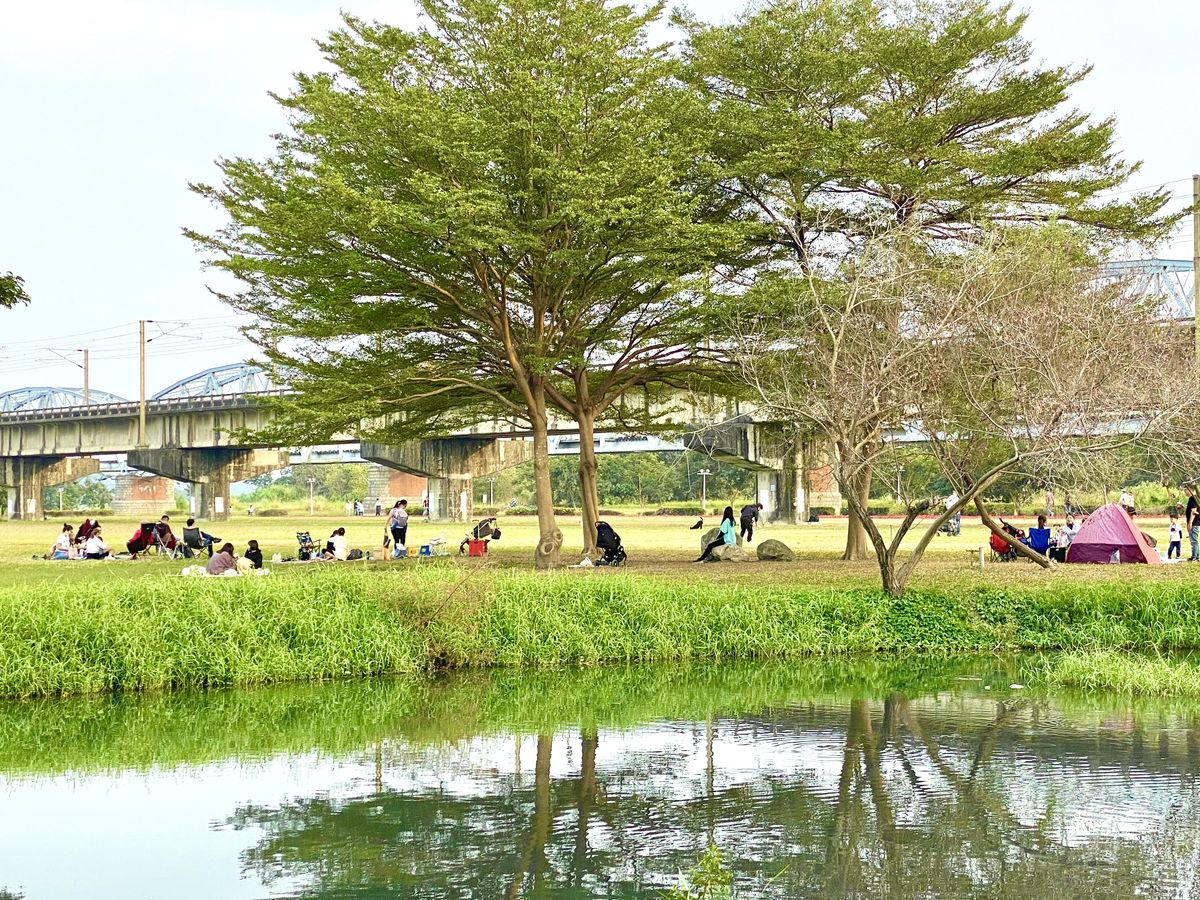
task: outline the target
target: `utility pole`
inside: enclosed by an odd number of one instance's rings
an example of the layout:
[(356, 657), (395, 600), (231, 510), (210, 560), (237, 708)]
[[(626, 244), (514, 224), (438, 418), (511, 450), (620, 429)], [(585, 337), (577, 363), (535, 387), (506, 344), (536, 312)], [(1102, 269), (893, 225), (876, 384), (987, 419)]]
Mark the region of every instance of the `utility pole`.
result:
[(1193, 181), (1193, 324), (1196, 346), (1197, 357), (1200, 358), (1200, 174), (1193, 174)]
[(90, 374), (89, 351), (88, 349), (81, 348), (79, 352), (83, 353), (83, 402), (85, 406), (90, 405)]
[(63, 510), (63, 504), (64, 488), (60, 485), (57, 489), (58, 495), (58, 508), (60, 512)]
[(897, 473), (896, 494), (897, 503), (901, 500), (902, 490), (902, 479), (906, 468), (902, 465), (900, 465)]
[(310, 476), (308, 479), (309, 493), (309, 515), (312, 516), (314, 511), (313, 504), (313, 490), (316, 479)]
[(700, 470), (697, 474), (701, 476), (702, 480), (702, 509), (701, 514), (702, 516), (707, 514), (707, 478), (713, 474), (709, 469), (705, 468)]
[(139, 325), (139, 410), (137, 446), (146, 447), (146, 403), (145, 380), (145, 332), (146, 320), (140, 320)]

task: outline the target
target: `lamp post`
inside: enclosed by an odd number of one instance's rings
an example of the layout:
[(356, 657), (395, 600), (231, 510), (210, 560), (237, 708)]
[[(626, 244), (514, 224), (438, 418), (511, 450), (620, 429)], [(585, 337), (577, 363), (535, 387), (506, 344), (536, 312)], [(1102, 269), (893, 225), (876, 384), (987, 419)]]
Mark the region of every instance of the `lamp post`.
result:
[(900, 464), (897, 474), (896, 491), (896, 498), (899, 503), (901, 498), (902, 486), (902, 478), (906, 468)]
[(315, 483), (315, 478), (310, 476), (307, 480), (309, 488), (309, 515), (313, 516), (313, 490)]
[(64, 488), (60, 485), (57, 489), (59, 501), (58, 508), (60, 512), (63, 510), (63, 504)]
[(701, 476), (702, 480), (702, 508), (701, 515), (705, 515), (707, 512), (707, 478), (713, 474), (709, 469), (705, 468), (700, 470), (697, 474)]

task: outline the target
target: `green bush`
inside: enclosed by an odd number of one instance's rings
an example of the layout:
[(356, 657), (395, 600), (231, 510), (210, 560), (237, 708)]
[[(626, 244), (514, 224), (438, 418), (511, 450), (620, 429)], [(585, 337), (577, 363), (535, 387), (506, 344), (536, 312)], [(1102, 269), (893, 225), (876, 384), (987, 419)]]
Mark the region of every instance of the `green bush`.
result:
[(258, 517), (270, 518), (283, 517), (287, 517), (289, 514), (288, 510), (277, 508), (269, 508), (271, 509), (256, 510), (255, 515)]

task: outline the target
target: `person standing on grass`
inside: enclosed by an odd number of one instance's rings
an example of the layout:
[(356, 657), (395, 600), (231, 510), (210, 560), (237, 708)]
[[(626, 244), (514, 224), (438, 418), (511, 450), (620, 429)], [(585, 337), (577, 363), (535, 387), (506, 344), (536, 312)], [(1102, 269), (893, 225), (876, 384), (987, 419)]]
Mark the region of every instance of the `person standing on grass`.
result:
[(752, 543), (755, 524), (759, 522), (760, 513), (763, 508), (762, 503), (753, 503), (745, 506), (741, 509), (740, 516), (740, 523), (741, 527), (739, 536), (745, 539), (747, 543)]
[(1176, 513), (1172, 512), (1170, 516), (1169, 535), (1169, 540), (1167, 558), (1180, 558), (1181, 554), (1181, 550), (1182, 534), (1183, 530), (1178, 521), (1178, 517)]
[(695, 562), (703, 562), (710, 558), (715, 550), (723, 545), (736, 545), (737, 531), (734, 521), (733, 507), (727, 506), (724, 510), (723, 516), (720, 526), (720, 535), (706, 547), (701, 555)]
[(400, 558), (400, 547), (407, 547), (407, 530), (409, 518), (407, 499), (401, 499), (395, 503), (389, 515), (388, 527), (393, 539), (393, 558)]
[(1185, 510), (1185, 527), (1188, 533), (1190, 545), (1190, 553), (1189, 562), (1195, 562), (1200, 560), (1200, 504), (1197, 500), (1194, 484), (1187, 484), (1184, 489), (1188, 496), (1187, 504)]
[(382, 515), (382, 501), (380, 497), (377, 497), (375, 503), (375, 516), (378, 517)]

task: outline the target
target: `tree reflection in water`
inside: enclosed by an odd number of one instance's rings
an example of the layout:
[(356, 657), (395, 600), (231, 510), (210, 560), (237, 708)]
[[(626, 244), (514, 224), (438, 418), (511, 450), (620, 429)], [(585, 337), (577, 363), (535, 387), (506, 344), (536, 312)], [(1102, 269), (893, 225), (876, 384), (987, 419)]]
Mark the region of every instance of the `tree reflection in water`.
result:
[(882, 690), (857, 696), (805, 699), (722, 715), (721, 696), (713, 696), (711, 716), (608, 727), (548, 727), (520, 736), (519, 730), (463, 737), (460, 722), (446, 729), (454, 739), (432, 739), (428, 720), (420, 736), (393, 736), (382, 741), (376, 789), (376, 747), (363, 750), (364, 778), (356, 789), (236, 811), (226, 825), (254, 831), (259, 840), (242, 857), (246, 870), (274, 886), (304, 882), (303, 897), (636, 897), (668, 886), (715, 840), (733, 870), (738, 897), (1071, 897), (1188, 896), (1200, 890), (1193, 873), (1200, 864), (1199, 724), (1195, 716), (1120, 705), (1074, 704), (1062, 698), (998, 698), (959, 687), (952, 691)]

